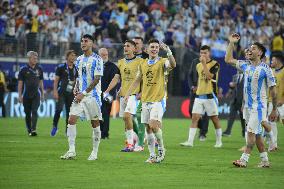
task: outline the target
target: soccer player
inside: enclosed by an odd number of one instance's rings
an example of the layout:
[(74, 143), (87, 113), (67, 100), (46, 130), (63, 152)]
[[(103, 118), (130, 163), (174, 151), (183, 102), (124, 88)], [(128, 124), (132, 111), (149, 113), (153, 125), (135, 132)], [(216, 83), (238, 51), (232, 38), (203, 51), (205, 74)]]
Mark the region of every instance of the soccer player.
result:
[[(142, 102), (141, 101), (139, 102), (136, 113), (136, 117), (134, 117), (133, 127), (134, 129), (137, 128), (138, 142), (134, 149), (134, 152), (137, 152), (144, 151), (144, 147), (145, 129), (145, 125), (142, 123), (141, 122)], [(143, 41), (144, 41), (142, 37), (134, 37), (133, 40), (134, 41), (136, 45), (135, 52), (135, 56), (138, 57), (145, 59), (149, 57), (149, 55), (143, 51)], [(141, 96), (141, 91), (137, 96), (139, 99), (140, 100)]]
[[(150, 156), (145, 162), (150, 163), (160, 162), (164, 160), (165, 156), (165, 151), (161, 127), (162, 118), (165, 111), (165, 92), (165, 70), (169, 70), (176, 67), (176, 63), (171, 51), (169, 47), (163, 43), (160, 44), (158, 40), (153, 39), (148, 42), (148, 47), (149, 59), (144, 60), (139, 67), (139, 72), (138, 72), (135, 80), (129, 89), (125, 97), (125, 101), (130, 100), (130, 96), (137, 87), (142, 83), (142, 92), (141, 96), (142, 106), (142, 118), (141, 122), (146, 124), (148, 145)], [(166, 51), (168, 58), (162, 58), (158, 56), (160, 48)], [(155, 135), (159, 144), (158, 151), (158, 156), (156, 156), (155, 149)]]
[(205, 111), (214, 124), (216, 137), (216, 143), (214, 147), (218, 148), (222, 147), (222, 131), (220, 123), (218, 116), (218, 100), (215, 94), (219, 93), (217, 88), (218, 76), (220, 66), (218, 62), (210, 58), (210, 46), (205, 45), (200, 48), (200, 54), (199, 61), (201, 62), (196, 65), (196, 69), (198, 73), (198, 81), (195, 99), (192, 112), (192, 123), (190, 127), (189, 132), (188, 140), (184, 143), (180, 143), (180, 145), (189, 147), (193, 147), (193, 143), (196, 132), (198, 126), (198, 122), (201, 118)]
[[(274, 73), (276, 80), (276, 85), (277, 103), (277, 108), (279, 115), (279, 117), (283, 124), (284, 124), (284, 64), (284, 59), (283, 55), (279, 53), (274, 53), (276, 54), (272, 54), (272, 58), (271, 67), (274, 68)], [(273, 151), (277, 150), (278, 147), (277, 142), (277, 138), (278, 132), (277, 128), (276, 119), (275, 121), (271, 121), (270, 124), (272, 128), (273, 135), (275, 140), (273, 145), (270, 145), (268, 151)], [(273, 107), (273, 105), (271, 101), (271, 98), (269, 98), (268, 114), (269, 113), (270, 114)]]
[(133, 117), (136, 113), (137, 107), (139, 100), (135, 99), (140, 90), (140, 86), (138, 86), (133, 91), (127, 103), (126, 104), (124, 98), (131, 84), (135, 79), (135, 77), (138, 71), (138, 67), (143, 59), (137, 58), (134, 54), (135, 49), (136, 45), (134, 41), (130, 40), (126, 40), (124, 44), (124, 52), (125, 58), (119, 60), (118, 65), (119, 73), (114, 76), (106, 91), (104, 93), (104, 98), (107, 98), (109, 96), (109, 92), (117, 85), (119, 81), (121, 81), (120, 98), (120, 110), (119, 115), (123, 118), (125, 125), (127, 144), (125, 148), (120, 151), (125, 152), (133, 152), (134, 147), (133, 130)]
[[(36, 128), (37, 124), (38, 115), (37, 112), (38, 109), (40, 104), (40, 100), (44, 101), (43, 73), (42, 68), (37, 64), (38, 60), (38, 53), (33, 51), (29, 51), (27, 54), (28, 60), (28, 64), (22, 67), (20, 70), (18, 78), (18, 102), (23, 103), (24, 109), (26, 116), (25, 118), (26, 126), (29, 136), (37, 136)], [(40, 92), (39, 94), (39, 90), (40, 88)], [(23, 89), (24, 86), (24, 91)]]
[(68, 120), (67, 133), (68, 141), (69, 145), (69, 149), (60, 159), (74, 159), (76, 156), (75, 146), (76, 132), (76, 123), (79, 116), (84, 116), (87, 120), (91, 120), (91, 125), (93, 129), (92, 135), (93, 150), (87, 160), (97, 160), (98, 151), (101, 137), (100, 124), (99, 120), (103, 119), (102, 118), (101, 111), (101, 77), (103, 74), (103, 61), (101, 57), (92, 51), (92, 48), (94, 44), (94, 39), (92, 35), (86, 34), (81, 37), (81, 48), (84, 54), (77, 58), (75, 66), (78, 71), (78, 78), (74, 89), (75, 97), (70, 109), (70, 115)]
[(250, 50), (250, 60), (237, 60), (233, 58), (233, 53), (234, 43), (236, 43), (240, 40), (240, 36), (237, 34), (232, 34), (229, 38), (229, 44), (227, 48), (225, 59), (226, 63), (228, 63), (243, 71), (245, 75), (244, 86), (244, 107), (243, 111), (244, 115), (247, 125), (247, 145), (245, 151), (239, 160), (233, 161), (233, 165), (240, 167), (246, 167), (252, 150), (256, 142), (260, 155), (261, 161), (257, 167), (268, 167), (270, 166), (267, 154), (264, 144), (262, 135), (264, 126), (268, 125), (267, 116), (267, 87), (269, 87), (272, 100), (273, 108), (269, 117), (270, 121), (274, 121), (276, 117), (277, 100), (276, 96), (275, 83), (275, 79), (272, 71), (267, 64), (263, 63), (261, 60), (265, 55), (266, 50), (264, 46), (256, 41), (251, 47)]
[(53, 126), (51, 132), (51, 136), (55, 136), (57, 132), (58, 126), (58, 122), (60, 117), (60, 113), (61, 113), (63, 109), (63, 105), (65, 104), (66, 114), (66, 128), (65, 132), (67, 132), (67, 128), (70, 109), (72, 102), (74, 98), (73, 90), (76, 79), (78, 75), (78, 73), (74, 65), (74, 63), (76, 59), (76, 54), (74, 50), (69, 50), (66, 54), (66, 63), (61, 64), (57, 66), (55, 73), (54, 86), (53, 92), (54, 98), (56, 101), (56, 108), (55, 113), (53, 119)]

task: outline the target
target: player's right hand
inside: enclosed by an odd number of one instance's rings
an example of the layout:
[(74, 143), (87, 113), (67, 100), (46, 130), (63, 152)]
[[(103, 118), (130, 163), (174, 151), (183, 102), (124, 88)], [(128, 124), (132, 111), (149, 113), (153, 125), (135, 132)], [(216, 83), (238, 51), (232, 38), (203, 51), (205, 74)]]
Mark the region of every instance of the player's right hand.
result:
[(53, 95), (55, 100), (57, 101), (59, 97), (58, 92), (56, 91), (54, 91)]
[(18, 97), (18, 102), (21, 103), (23, 103), (23, 97), (21, 96)]
[(230, 34), (229, 41), (233, 43), (237, 43), (240, 39), (240, 35), (236, 33), (235, 33), (231, 35)]

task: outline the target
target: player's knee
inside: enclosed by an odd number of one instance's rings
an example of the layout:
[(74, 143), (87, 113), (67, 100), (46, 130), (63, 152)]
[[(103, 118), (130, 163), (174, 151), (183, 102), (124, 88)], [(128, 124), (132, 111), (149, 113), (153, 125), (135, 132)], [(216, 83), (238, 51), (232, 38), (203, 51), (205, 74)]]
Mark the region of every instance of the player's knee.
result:
[(100, 124), (99, 120), (92, 120), (91, 122), (92, 128), (95, 128), (100, 126)]
[(202, 115), (197, 114), (193, 114), (192, 117), (192, 122), (196, 122), (196, 123), (200, 120), (201, 116)]
[(72, 125), (76, 124), (76, 118), (73, 116), (69, 116), (68, 123), (68, 124)]
[(158, 130), (159, 126), (160, 125), (158, 120), (150, 120), (149, 123), (150, 128), (155, 131), (156, 130)]
[(131, 114), (127, 113), (125, 113), (123, 119), (125, 122), (131, 121), (132, 117)]

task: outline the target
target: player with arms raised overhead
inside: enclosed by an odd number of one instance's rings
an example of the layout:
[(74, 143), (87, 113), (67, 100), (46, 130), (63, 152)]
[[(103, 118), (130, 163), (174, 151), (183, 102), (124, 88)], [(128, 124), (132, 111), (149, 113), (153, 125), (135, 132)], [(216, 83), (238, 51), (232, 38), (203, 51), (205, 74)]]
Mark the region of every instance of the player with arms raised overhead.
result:
[(270, 166), (267, 154), (264, 144), (262, 135), (263, 133), (263, 127), (267, 127), (268, 123), (267, 116), (267, 90), (269, 87), (272, 100), (273, 108), (269, 117), (270, 120), (275, 120), (277, 113), (276, 114), (277, 103), (276, 92), (275, 87), (276, 85), (274, 76), (272, 71), (267, 64), (263, 63), (261, 60), (265, 55), (266, 50), (264, 46), (257, 42), (251, 45), (250, 50), (251, 56), (249, 56), (249, 60), (237, 60), (233, 58), (233, 53), (234, 43), (236, 43), (240, 40), (240, 36), (237, 34), (232, 34), (229, 38), (229, 44), (227, 48), (225, 59), (226, 63), (228, 63), (243, 71), (245, 76), (244, 85), (244, 107), (243, 111), (244, 117), (246, 121), (247, 127), (247, 145), (245, 150), (240, 159), (233, 162), (234, 165), (240, 167), (246, 167), (252, 150), (256, 143), (260, 154), (261, 161), (258, 167), (268, 167)]

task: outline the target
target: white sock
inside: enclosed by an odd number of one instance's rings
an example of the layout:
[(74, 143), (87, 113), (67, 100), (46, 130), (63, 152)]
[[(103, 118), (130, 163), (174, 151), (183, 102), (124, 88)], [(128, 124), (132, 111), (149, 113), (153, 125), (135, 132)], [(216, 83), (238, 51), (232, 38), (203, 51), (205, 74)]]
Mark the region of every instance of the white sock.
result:
[(243, 153), (240, 159), (245, 161), (248, 162), (250, 155), (251, 154)]
[(99, 147), (101, 137), (101, 133), (100, 126), (99, 126), (95, 128), (93, 128), (93, 152), (97, 155)]
[(127, 143), (133, 145), (133, 129), (129, 129), (131, 130), (126, 130), (126, 135)]
[(262, 161), (268, 161), (268, 157), (267, 152), (264, 152), (260, 153), (261, 162)]
[(156, 155), (155, 152), (155, 138), (153, 133), (148, 134), (147, 132), (148, 149), (149, 149), (150, 156), (155, 156)]
[(158, 145), (158, 149), (164, 149), (163, 139), (162, 130), (159, 128), (157, 132), (153, 134), (155, 134), (159, 147)]
[(76, 131), (76, 125), (74, 125), (68, 124), (67, 127), (67, 134), (69, 147), (69, 151), (75, 152), (75, 147)]
[(274, 139), (273, 143), (275, 144), (275, 147), (277, 147), (277, 141), (278, 131), (276, 122), (270, 122), (271, 128), (273, 130), (271, 130), (273, 134)]
[(273, 131), (271, 130), (272, 131), (268, 132), (267, 133), (269, 137), (269, 144), (272, 145), (273, 145), (275, 140)]
[(197, 128), (190, 128), (189, 131), (189, 135), (188, 142), (193, 145), (193, 142), (196, 134)]
[(222, 143), (222, 129), (220, 128), (215, 130), (216, 140), (216, 144)]

